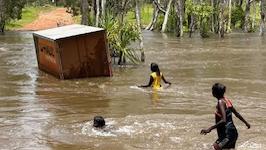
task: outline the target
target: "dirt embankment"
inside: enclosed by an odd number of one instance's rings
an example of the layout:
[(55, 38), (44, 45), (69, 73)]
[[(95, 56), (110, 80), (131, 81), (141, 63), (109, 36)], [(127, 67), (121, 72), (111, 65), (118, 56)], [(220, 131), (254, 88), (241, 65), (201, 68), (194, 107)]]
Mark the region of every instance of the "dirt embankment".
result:
[(47, 29), (56, 27), (61, 26), (72, 24), (74, 24), (74, 20), (71, 14), (66, 12), (66, 9), (64, 8), (58, 8), (49, 12), (43, 13), (41, 13), (38, 18), (38, 19), (31, 23), (26, 25), (19, 30), (24, 30), (31, 31)]

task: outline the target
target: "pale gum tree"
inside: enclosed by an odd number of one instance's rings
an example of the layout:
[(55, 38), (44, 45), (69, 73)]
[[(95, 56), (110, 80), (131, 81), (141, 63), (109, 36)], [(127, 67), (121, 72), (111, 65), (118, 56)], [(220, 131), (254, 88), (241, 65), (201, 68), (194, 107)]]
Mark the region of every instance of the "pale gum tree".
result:
[(228, 3), (228, 21), (227, 28), (227, 32), (231, 32), (231, 20), (232, 6), (232, 0), (229, 0)]
[(164, 18), (164, 20), (162, 26), (161, 32), (165, 32), (166, 30), (168, 20), (171, 7), (171, 5), (173, 0), (169, 0), (168, 3), (166, 11)]
[(139, 0), (135, 0), (135, 11), (136, 21), (138, 29), (140, 35), (138, 36), (140, 36), (139, 39), (139, 46), (141, 53), (141, 61), (144, 62), (145, 60), (145, 56), (143, 46), (144, 48), (143, 43), (143, 37), (141, 27), (141, 16)]
[(176, 24), (177, 25), (176, 30), (177, 33), (176, 34), (177, 37), (182, 37), (183, 35), (183, 29), (184, 13), (184, 0), (175, 0), (175, 4), (174, 2), (175, 8), (176, 16), (178, 16), (178, 18)]
[(95, 19), (96, 17), (95, 22), (95, 26), (98, 27), (99, 26), (100, 16), (100, 0), (96, 0), (96, 14)]
[(105, 15), (105, 13), (106, 1), (107, 0), (102, 0), (101, 3), (101, 14), (102, 18), (105, 18), (106, 13)]
[(160, 12), (166, 13), (164, 12), (166, 12), (163, 7), (162, 5), (161, 7), (160, 0), (153, 0), (153, 4), (154, 8), (153, 15), (152, 19), (150, 23), (145, 29), (147, 30), (151, 30), (151, 31), (153, 30), (158, 18)]

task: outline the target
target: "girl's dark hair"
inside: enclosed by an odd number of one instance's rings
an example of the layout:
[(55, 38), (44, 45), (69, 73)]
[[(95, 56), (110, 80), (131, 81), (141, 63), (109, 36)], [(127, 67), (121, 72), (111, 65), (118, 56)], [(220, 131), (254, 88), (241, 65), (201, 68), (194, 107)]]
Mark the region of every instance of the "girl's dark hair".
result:
[(223, 98), (224, 96), (225, 91), (226, 93), (226, 86), (222, 85), (224, 84), (219, 83), (215, 83), (212, 87), (212, 93), (214, 97), (219, 98)]
[(151, 70), (152, 72), (156, 72), (157, 76), (160, 76), (160, 70), (158, 66), (159, 65), (155, 63), (151, 63)]
[(103, 117), (101, 116), (95, 116), (94, 119), (93, 126), (97, 128), (100, 128), (105, 126), (105, 121)]

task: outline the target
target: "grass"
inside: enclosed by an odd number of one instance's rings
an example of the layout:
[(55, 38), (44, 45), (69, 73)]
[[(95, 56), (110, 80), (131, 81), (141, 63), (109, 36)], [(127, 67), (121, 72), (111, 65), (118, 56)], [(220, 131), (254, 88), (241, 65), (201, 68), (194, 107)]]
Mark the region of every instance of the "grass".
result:
[(8, 30), (16, 30), (24, 26), (25, 25), (30, 23), (37, 19), (40, 13), (43, 12), (48, 12), (56, 8), (52, 6), (46, 6), (42, 7), (40, 6), (36, 7), (30, 6), (28, 7), (23, 8), (22, 13), (22, 18), (19, 20), (11, 20), (11, 21), (7, 23), (6, 28)]

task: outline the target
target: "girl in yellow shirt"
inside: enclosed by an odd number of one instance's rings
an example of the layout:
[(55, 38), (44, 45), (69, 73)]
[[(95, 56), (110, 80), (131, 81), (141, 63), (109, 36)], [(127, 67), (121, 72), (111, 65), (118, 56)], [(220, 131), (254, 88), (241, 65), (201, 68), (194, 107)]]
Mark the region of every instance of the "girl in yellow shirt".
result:
[(161, 73), (159, 68), (157, 64), (155, 63), (151, 63), (151, 69), (152, 73), (150, 75), (150, 80), (148, 84), (146, 85), (142, 85), (138, 87), (152, 87), (154, 89), (160, 89), (161, 87), (161, 79), (167, 84), (171, 85), (171, 83), (165, 80), (165, 79), (162, 73)]

